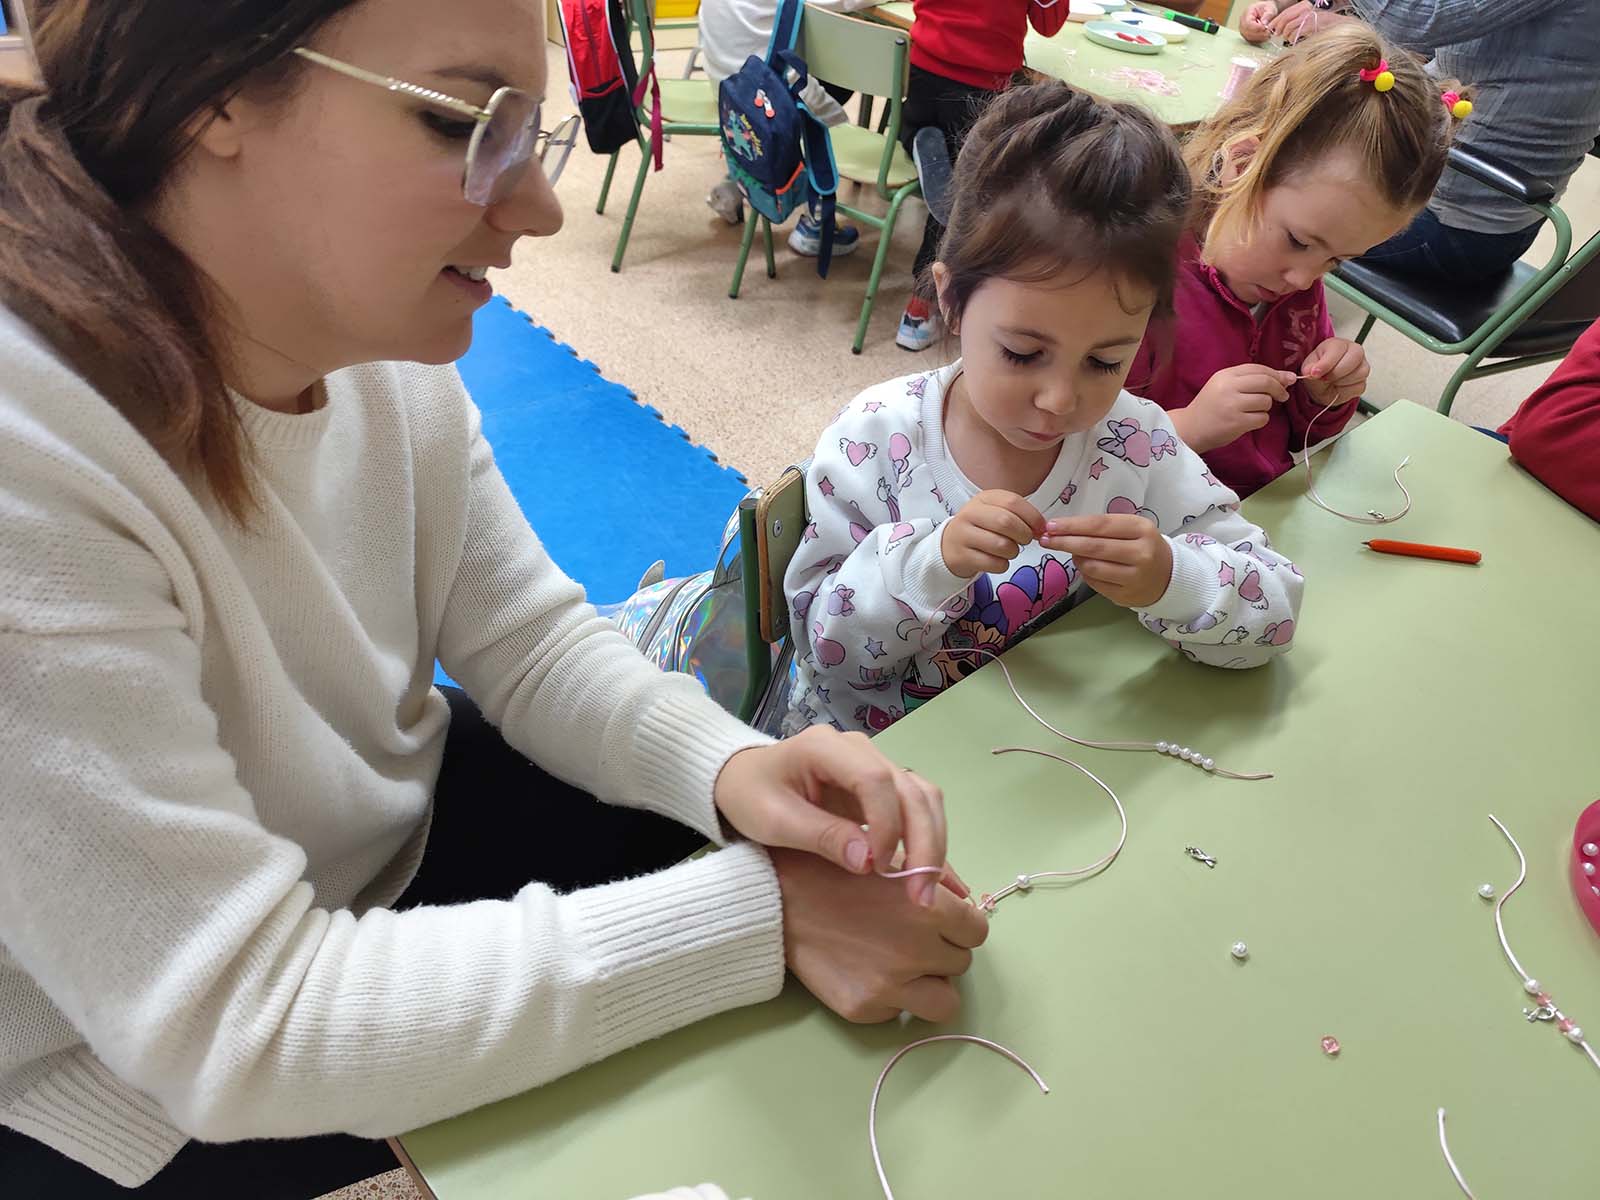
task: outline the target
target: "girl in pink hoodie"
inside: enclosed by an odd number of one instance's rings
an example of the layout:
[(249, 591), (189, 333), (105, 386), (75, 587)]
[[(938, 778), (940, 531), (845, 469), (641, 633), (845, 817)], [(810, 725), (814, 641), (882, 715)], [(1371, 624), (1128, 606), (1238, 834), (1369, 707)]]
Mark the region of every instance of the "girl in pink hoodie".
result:
[(1349, 419), (1368, 379), (1369, 366), (1361, 345), (1335, 336), (1320, 277), (1343, 260), (1359, 256), (1407, 226), (1425, 204), (1443, 169), (1454, 120), (1469, 108), (1408, 53), (1393, 47), (1367, 26), (1351, 23), (1315, 35), (1258, 69), (1244, 90), (1197, 130), (1184, 147), (1197, 191), (1195, 220), (1180, 246), (1173, 327), (1151, 326), (1134, 361), (1126, 387), (1166, 408), (1181, 439), (1202, 456), (1218, 479), (1244, 497), (1289, 470), (1314, 421), (1316, 441), (1338, 432)]

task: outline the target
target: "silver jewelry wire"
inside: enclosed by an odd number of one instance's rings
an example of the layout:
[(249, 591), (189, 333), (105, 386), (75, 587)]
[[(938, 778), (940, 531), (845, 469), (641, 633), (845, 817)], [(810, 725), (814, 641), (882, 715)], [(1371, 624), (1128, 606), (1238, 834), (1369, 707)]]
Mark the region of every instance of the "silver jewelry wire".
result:
[(1343, 512), (1328, 505), (1317, 492), (1313, 476), (1311, 461), (1311, 429), (1338, 401), (1324, 407), (1308, 425), (1302, 452), (1307, 484), (1307, 494), (1314, 504), (1333, 515), (1355, 523), (1370, 525), (1381, 525), (1395, 522), (1407, 515), (1412, 508), (1412, 497), (1400, 477), (1401, 471), (1409, 464), (1410, 456), (1406, 456), (1394, 470), (1394, 479), (1405, 499), (1405, 507), (1398, 513), (1391, 517), (1370, 508), (1365, 517)]
[(953, 1034), (931, 1036), (908, 1044), (895, 1053), (882, 1070), (872, 1093), (869, 1109), (869, 1141), (879, 1181), (886, 1200), (895, 1200), (887, 1178), (877, 1140), (876, 1120), (879, 1097), (885, 1081), (891, 1070), (901, 1058), (914, 1049), (937, 1042), (966, 1042), (980, 1045), (1005, 1057), (1031, 1076), (1044, 1095), (1051, 1090), (1036, 1070), (1017, 1054), (1001, 1044), (973, 1035)]
[(1452, 1155), (1446, 1135), (1446, 1108), (1440, 1107), (1437, 1111), (1438, 1133), (1441, 1151), (1455, 1181), (1468, 1200), (1476, 1200), (1475, 1195), (1465, 1180)]
[[(1083, 747), (1113, 751), (1128, 751), (1161, 753), (1156, 742), (1118, 741), (1098, 741), (1078, 738), (1058, 728), (1043, 718), (1022, 695), (1001, 655), (985, 647), (973, 646), (961, 652), (986, 655), (998, 665), (1012, 694), (1022, 708), (1043, 728), (1066, 741)], [(1214, 764), (1213, 770), (1206, 773), (1237, 780), (1254, 781), (1274, 778), (1272, 773), (1242, 773), (1230, 771)], [(923, 625), (921, 641), (924, 649), (930, 624), (936, 615), (950, 616), (946, 610), (951, 603), (964, 596), (964, 592), (948, 596)]]
[(1115, 792), (1100, 778), (1077, 762), (1052, 752), (1024, 747), (1004, 747), (992, 749), (991, 754), (998, 755), (1018, 752), (1039, 755), (1071, 766), (1096, 784), (1110, 797), (1118, 812), (1121, 828), (1116, 845), (1109, 853), (1085, 867), (1062, 871), (1048, 871), (1019, 874), (1014, 881), (993, 894), (987, 894), (979, 905), (991, 913), (998, 902), (1016, 891), (1030, 889), (1035, 881), (1042, 879), (1067, 879), (1088, 877), (1107, 869), (1120, 854), (1126, 842), (1128, 826), (1125, 810)]
[[(1494, 917), (1498, 938), (1504, 954), (1512, 968), (1526, 985), (1534, 981), (1534, 977), (1525, 970), (1510, 947), (1503, 924), (1502, 910), (1506, 903), (1525, 881), (1527, 870), (1526, 858), (1519, 844), (1504, 823), (1491, 813), (1489, 818), (1501, 832), (1517, 855), (1519, 866), (1518, 878), (1498, 899), (1494, 907)], [(1596, 1067), (1600, 1069), (1600, 1057), (1586, 1039), (1575, 1043), (1581, 1048)]]

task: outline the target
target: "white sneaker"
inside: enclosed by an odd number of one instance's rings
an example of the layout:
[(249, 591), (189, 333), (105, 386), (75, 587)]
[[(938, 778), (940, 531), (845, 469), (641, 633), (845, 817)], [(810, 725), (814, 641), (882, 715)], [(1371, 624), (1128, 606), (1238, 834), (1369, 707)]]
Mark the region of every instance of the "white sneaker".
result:
[(733, 180), (723, 179), (712, 188), (706, 199), (708, 206), (719, 216), (730, 225), (742, 224), (743, 218), (743, 197)]
[(930, 310), (928, 316), (921, 318), (914, 317), (908, 312), (903, 312), (896, 338), (896, 345), (911, 351), (921, 351), (933, 344), (943, 333), (942, 323), (936, 311)]

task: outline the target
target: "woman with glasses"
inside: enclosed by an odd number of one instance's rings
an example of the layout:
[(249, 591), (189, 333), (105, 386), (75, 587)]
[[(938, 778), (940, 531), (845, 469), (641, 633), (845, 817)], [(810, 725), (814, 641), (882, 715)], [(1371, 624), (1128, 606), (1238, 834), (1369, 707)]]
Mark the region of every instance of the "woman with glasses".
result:
[[(691, 681), (650, 667), (551, 563), (505, 487), (455, 369), (489, 284), (521, 238), (554, 235), (563, 217), (551, 187), (575, 131), (541, 126), (546, 72), (541, 0), (37, 0), (31, 13), (43, 87), (0, 89), (0, 888), (0, 1196), (313, 1196), (394, 1164), (373, 1141), (514, 1093), (711, 1014), (775, 996), (788, 967), (819, 999), (851, 1020), (945, 1019), (986, 924), (946, 865), (942, 799), (932, 784), (892, 766), (864, 740), (824, 730), (774, 745), (718, 710)], [(435, 659), (464, 690), (433, 687)]]

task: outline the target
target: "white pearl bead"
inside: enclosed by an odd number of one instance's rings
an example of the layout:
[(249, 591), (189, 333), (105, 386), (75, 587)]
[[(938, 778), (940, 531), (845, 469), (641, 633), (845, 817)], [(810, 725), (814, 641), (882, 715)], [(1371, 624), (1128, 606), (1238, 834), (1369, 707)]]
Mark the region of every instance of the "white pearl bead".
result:
[(1600, 886), (1593, 886), (1592, 884), (1591, 889), (1592, 893), (1597, 896), (1600, 896)]
[(1584, 875), (1589, 876), (1594, 876), (1596, 872), (1596, 865), (1591, 862), (1582, 863)]
[(1583, 854), (1588, 857), (1595, 857), (1600, 854), (1600, 846), (1593, 842), (1588, 842), (1583, 845), (1582, 850)]
[(1487, 900), (1493, 899), (1496, 894), (1496, 890), (1493, 884), (1485, 883), (1478, 888), (1478, 894), (1483, 898)]
[(1019, 890), (1025, 892), (1031, 890), (1031, 878), (1026, 874), (1018, 874), (1016, 878), (1016, 883)]
[(1213, 758), (1206, 757), (1202, 759), (1200, 764), (1203, 770), (1209, 772), (1215, 770), (1215, 764)]
[(1188, 761), (1197, 765), (1200, 763), (1204, 756), (1199, 750), (1191, 750), (1188, 756)]
[(1169, 743), (1163, 740), (1156, 743), (1156, 750), (1160, 753), (1167, 754), (1170, 748)]
[(1527, 994), (1533, 995), (1537, 995), (1542, 989), (1537, 979), (1528, 979), (1524, 985), (1524, 989)]
[(1179, 747), (1178, 753), (1178, 757), (1186, 761), (1190, 758), (1192, 752), (1188, 746)]
[(1243, 941), (1236, 941), (1231, 947), (1230, 952), (1233, 958), (1242, 961), (1248, 958), (1249, 952), (1247, 944)]
[(1583, 1041), (1584, 1037), (1584, 1032), (1581, 1027), (1574, 1026), (1565, 1031), (1565, 1036), (1571, 1041), (1575, 1043)]

